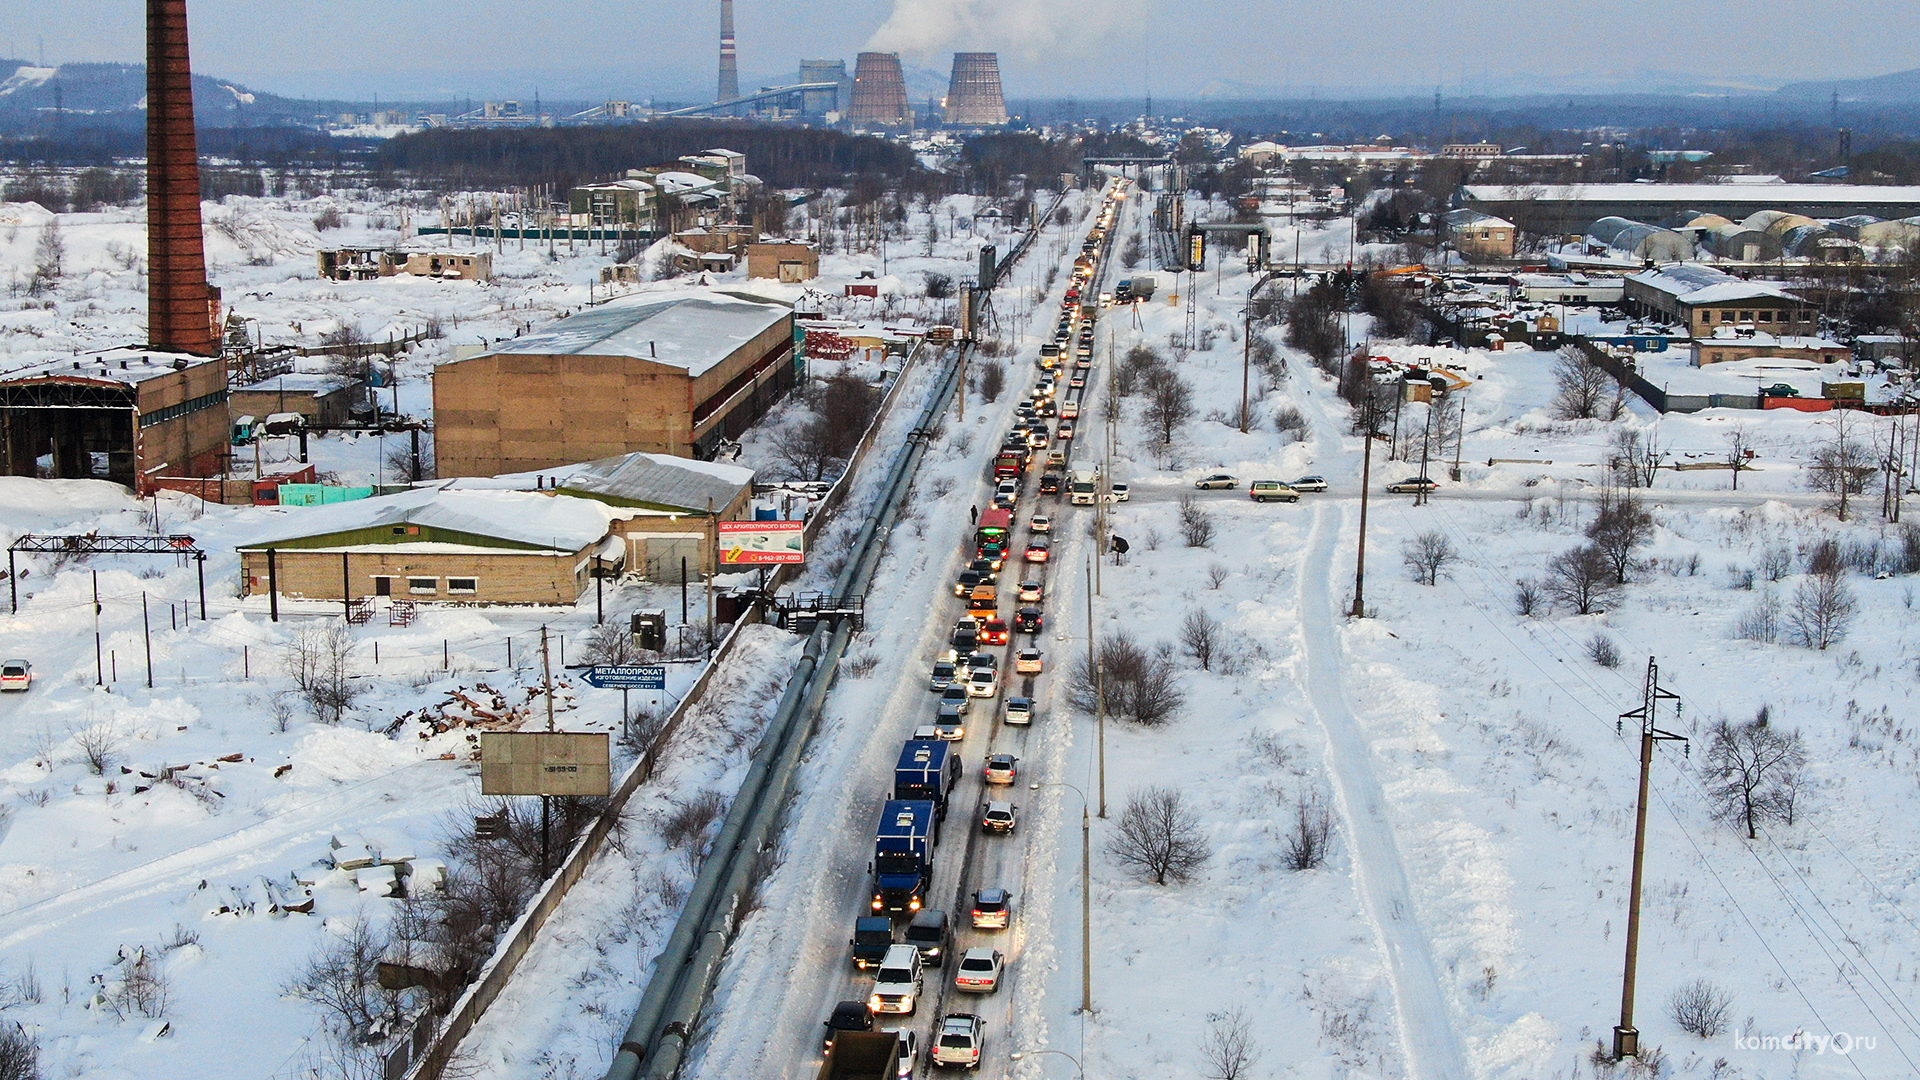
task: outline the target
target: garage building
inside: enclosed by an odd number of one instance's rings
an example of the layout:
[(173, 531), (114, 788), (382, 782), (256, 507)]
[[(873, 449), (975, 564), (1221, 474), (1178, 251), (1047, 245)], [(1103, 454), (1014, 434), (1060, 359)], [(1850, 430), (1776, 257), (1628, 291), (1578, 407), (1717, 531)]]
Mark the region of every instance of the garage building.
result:
[(228, 383), (226, 363), (216, 358), (139, 349), (116, 349), (79, 358), (34, 364), (0, 375), (0, 474), (112, 480), (145, 494), (160, 477), (210, 477), (222, 471), (228, 446)]

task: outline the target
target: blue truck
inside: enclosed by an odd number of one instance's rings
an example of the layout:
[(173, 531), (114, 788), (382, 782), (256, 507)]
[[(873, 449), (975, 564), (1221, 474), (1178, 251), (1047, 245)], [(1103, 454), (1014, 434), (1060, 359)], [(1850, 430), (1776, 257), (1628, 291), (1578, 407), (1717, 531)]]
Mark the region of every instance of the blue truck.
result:
[(909, 740), (905, 744), (896, 767), (892, 797), (897, 800), (926, 800), (935, 803), (939, 816), (944, 819), (951, 793), (960, 780), (961, 766), (959, 755), (950, 742), (942, 740)]
[(877, 830), (872, 868), (875, 884), (871, 910), (878, 912), (918, 912), (923, 906), (931, 882), (933, 850), (937, 840), (937, 806), (933, 801), (921, 799), (905, 800), (895, 799), (884, 803)]

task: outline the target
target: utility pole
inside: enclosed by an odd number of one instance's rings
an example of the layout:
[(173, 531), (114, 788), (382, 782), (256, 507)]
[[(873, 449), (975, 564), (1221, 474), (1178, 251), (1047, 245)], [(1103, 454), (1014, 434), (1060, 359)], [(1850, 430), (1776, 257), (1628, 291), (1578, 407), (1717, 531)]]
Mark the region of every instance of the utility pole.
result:
[(1354, 618), (1364, 618), (1364, 570), (1366, 529), (1370, 483), (1371, 445), (1374, 439), (1374, 402), (1370, 377), (1368, 385), (1364, 388), (1368, 395), (1363, 407), (1364, 426), (1363, 437), (1363, 469), (1353, 609), (1350, 614)]
[[(543, 667), (543, 684), (547, 718), (547, 732), (555, 731), (552, 679), (548, 632), (544, 623), (541, 628), (541, 651)], [(542, 818), (541, 825), (541, 872), (543, 881), (549, 872), (550, 862), (550, 796), (541, 795)]]
[(1422, 456), (1419, 491), (1416, 496), (1416, 505), (1425, 506), (1428, 500), (1429, 467), (1433, 424), (1436, 410), (1430, 399), (1423, 434)]
[(93, 607), (96, 643), (96, 685), (104, 685), (104, 668), (102, 660), (102, 643), (100, 626), (101, 606), (98, 587), (98, 571), (92, 571)]
[(1616, 727), (1622, 727), (1625, 719), (1637, 719), (1640, 729), (1639, 778), (1625, 954), (1620, 1022), (1614, 1029), (1613, 1051), (1616, 1060), (1638, 1054), (1638, 1031), (1633, 1025), (1647, 814), (1651, 762), (1656, 741), (1686, 741), (1685, 737), (1659, 729), (1655, 724), (1657, 705), (1661, 699), (1675, 702), (1675, 720), (1679, 718), (1681, 705), (1678, 696), (1658, 686), (1656, 660), (1649, 656), (1645, 677), (1642, 705), (1637, 709), (1621, 714)]

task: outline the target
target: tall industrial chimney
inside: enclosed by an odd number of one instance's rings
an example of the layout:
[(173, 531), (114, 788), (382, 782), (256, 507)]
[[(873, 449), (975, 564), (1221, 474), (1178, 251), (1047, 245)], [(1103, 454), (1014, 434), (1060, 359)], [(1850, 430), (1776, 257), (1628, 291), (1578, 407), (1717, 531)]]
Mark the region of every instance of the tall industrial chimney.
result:
[(862, 52), (858, 55), (848, 118), (851, 124), (895, 127), (911, 125), (913, 116), (909, 103), (899, 53)]
[(733, 0), (721, 0), (720, 48), (717, 95), (716, 102), (732, 101), (740, 96), (737, 65), (736, 42), (733, 8)]
[(957, 127), (980, 127), (1005, 125), (1009, 120), (1005, 105), (997, 54), (990, 52), (955, 53), (943, 120), (947, 125)]
[(147, 110), (149, 293), (148, 343), (155, 349), (211, 355), (219, 352), (214, 328), (213, 296), (206, 274), (185, 0), (147, 0)]

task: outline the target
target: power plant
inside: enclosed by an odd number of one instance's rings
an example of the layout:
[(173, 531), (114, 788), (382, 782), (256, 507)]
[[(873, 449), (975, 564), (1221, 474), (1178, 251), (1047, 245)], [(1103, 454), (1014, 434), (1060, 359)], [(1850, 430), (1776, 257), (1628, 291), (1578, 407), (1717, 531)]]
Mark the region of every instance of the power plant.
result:
[(149, 264), (149, 311), (148, 344), (155, 349), (206, 355), (217, 354), (215, 299), (206, 274), (185, 0), (147, 0), (147, 184)]
[(848, 121), (855, 126), (910, 127), (913, 122), (913, 113), (909, 103), (903, 70), (898, 53), (861, 52), (857, 58)]
[(964, 52), (954, 54), (949, 86), (943, 116), (946, 125), (952, 127), (981, 127), (1004, 126), (1009, 120), (1002, 87), (997, 52)]
[(740, 96), (738, 75), (733, 0), (720, 0), (721, 21), (720, 28), (720, 51), (716, 102), (732, 102)]

